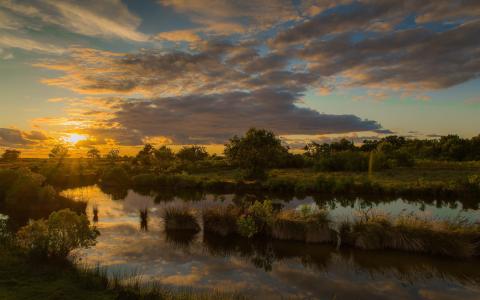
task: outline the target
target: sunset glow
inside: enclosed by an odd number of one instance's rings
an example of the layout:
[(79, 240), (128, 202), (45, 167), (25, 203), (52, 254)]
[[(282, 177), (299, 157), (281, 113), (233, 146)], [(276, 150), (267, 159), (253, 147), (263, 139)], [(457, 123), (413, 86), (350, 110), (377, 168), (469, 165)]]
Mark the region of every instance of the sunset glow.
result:
[(83, 141), (87, 140), (88, 137), (85, 135), (73, 133), (71, 134), (70, 134), (66, 137), (63, 140), (68, 143), (73, 144), (75, 144), (81, 141)]
[(356, 142), (393, 135), (415, 138), (432, 138), (453, 133), (466, 138), (476, 136), (480, 127), (480, 68), (476, 58), (479, 54), (480, 2), (436, 0), (416, 1), (305, 1), (230, 1), (178, 0), (138, 1), (119, 0), (107, 1), (26, 1), (0, 1), (0, 106), (0, 149), (16, 148), (33, 155), (47, 156), (49, 149), (60, 141), (76, 146), (77, 153), (85, 153), (92, 144), (89, 140), (95, 139), (95, 146), (106, 150), (115, 145), (124, 153), (131, 153), (146, 143), (176, 145), (194, 144), (223, 146), (228, 139), (253, 127), (272, 130), (294, 149), (301, 149), (307, 141), (330, 141), (345, 137)]

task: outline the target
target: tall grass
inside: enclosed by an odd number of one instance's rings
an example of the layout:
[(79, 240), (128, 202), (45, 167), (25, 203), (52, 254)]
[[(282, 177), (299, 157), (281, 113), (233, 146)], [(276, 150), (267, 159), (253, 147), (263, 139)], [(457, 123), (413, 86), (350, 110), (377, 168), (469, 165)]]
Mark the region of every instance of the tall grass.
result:
[(479, 255), (480, 229), (479, 225), (473, 224), (461, 219), (451, 220), (437, 220), (421, 218), (412, 214), (398, 216), (397, 218), (393, 218), (388, 215), (373, 211), (364, 212), (352, 223), (345, 226), (349, 228), (343, 230), (343, 240), (348, 244), (357, 248), (375, 250), (380, 250), (389, 249), (454, 257), (470, 257)]
[(226, 207), (219, 206), (217, 207), (212, 207), (204, 209), (202, 213), (203, 224), (204, 226), (204, 231), (214, 233), (222, 236), (226, 236), (232, 234), (237, 233), (237, 220), (241, 213), (240, 209), (234, 206), (230, 206)]
[(169, 206), (164, 209), (162, 213), (163, 218), (165, 223), (165, 230), (185, 230), (198, 232), (200, 229), (197, 219), (193, 211), (189, 208), (185, 206)]

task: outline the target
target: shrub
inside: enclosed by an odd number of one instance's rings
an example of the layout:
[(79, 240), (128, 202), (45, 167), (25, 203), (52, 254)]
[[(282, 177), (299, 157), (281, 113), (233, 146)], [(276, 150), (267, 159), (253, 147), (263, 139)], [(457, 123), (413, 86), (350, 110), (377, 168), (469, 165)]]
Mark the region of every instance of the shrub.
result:
[(204, 227), (204, 231), (213, 232), (222, 236), (226, 236), (237, 232), (237, 220), (240, 214), (240, 210), (232, 206), (226, 207), (216, 207), (208, 208), (204, 210), (202, 215)]
[(172, 206), (166, 207), (163, 211), (163, 216), (165, 224), (165, 230), (184, 230), (193, 231), (197, 232), (200, 231), (200, 227), (195, 216), (193, 211), (186, 207)]
[(101, 177), (101, 181), (102, 185), (109, 186), (126, 186), (130, 182), (130, 178), (127, 171), (121, 166), (111, 166), (113, 167), (108, 167), (104, 169)]
[(237, 221), (238, 230), (240, 234), (241, 235), (245, 237), (251, 238), (252, 237), (259, 232), (257, 225), (256, 225), (254, 217), (250, 215), (242, 215)]
[(273, 206), (271, 200), (266, 200), (263, 202), (255, 201), (254, 204), (247, 208), (246, 213), (244, 214), (238, 219), (237, 224), (240, 234), (244, 236), (251, 237), (257, 234), (263, 234), (268, 233), (270, 229), (273, 222)]
[(10, 233), (7, 226), (8, 221), (9, 217), (4, 215), (0, 214), (0, 245), (7, 245), (10, 239)]
[(354, 172), (367, 171), (368, 169), (369, 160), (369, 156), (367, 153), (351, 151), (341, 151), (322, 156), (316, 161), (315, 165), (315, 169), (322, 171), (356, 171)]
[(96, 242), (96, 238), (99, 234), (97, 230), (89, 225), (89, 221), (85, 215), (79, 215), (67, 209), (51, 213), (48, 221), (43, 220), (31, 221), (25, 226), (20, 229), (17, 234), (17, 241), (19, 246), (28, 254), (33, 256), (40, 257), (63, 259), (66, 258), (71, 251), (78, 248), (87, 248), (93, 246)]

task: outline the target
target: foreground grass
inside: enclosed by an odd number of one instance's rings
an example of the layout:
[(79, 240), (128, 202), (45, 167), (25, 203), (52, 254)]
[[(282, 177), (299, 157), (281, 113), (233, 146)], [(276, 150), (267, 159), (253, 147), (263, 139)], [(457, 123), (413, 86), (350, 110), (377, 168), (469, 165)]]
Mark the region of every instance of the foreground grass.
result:
[(105, 271), (98, 268), (87, 268), (80, 266), (76, 266), (69, 262), (44, 262), (32, 261), (19, 254), (13, 249), (5, 249), (0, 246), (0, 300), (28, 300), (32, 299), (62, 300), (66, 299), (79, 300), (108, 300), (112, 299), (121, 300), (149, 299), (184, 300), (233, 299), (246, 299), (243, 296), (215, 291), (196, 291), (187, 289), (179, 290), (173, 290), (165, 287), (154, 285), (142, 288), (138, 279), (124, 280), (120, 276), (108, 278)]

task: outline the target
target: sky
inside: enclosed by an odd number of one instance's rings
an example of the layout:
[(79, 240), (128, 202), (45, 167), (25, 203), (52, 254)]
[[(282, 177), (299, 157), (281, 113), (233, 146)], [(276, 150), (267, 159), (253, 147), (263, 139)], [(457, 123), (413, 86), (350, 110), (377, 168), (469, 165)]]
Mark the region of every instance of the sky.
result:
[(356, 142), (393, 134), (414, 138), (432, 138), (449, 134), (471, 137), (480, 134), (480, 0), (410, 0), (398, 1), (376, 0), (265, 0), (261, 1), (201, 0), (0, 0), (0, 149), (19, 148), (25, 157), (43, 157), (54, 144), (64, 143), (80, 156), (94, 146), (103, 152), (116, 148), (129, 155), (146, 143), (158, 145), (204, 145), (213, 152), (221, 152), (222, 145), (233, 135), (240, 135), (252, 127), (271, 129), (294, 149), (310, 141), (331, 141), (344, 136)]

